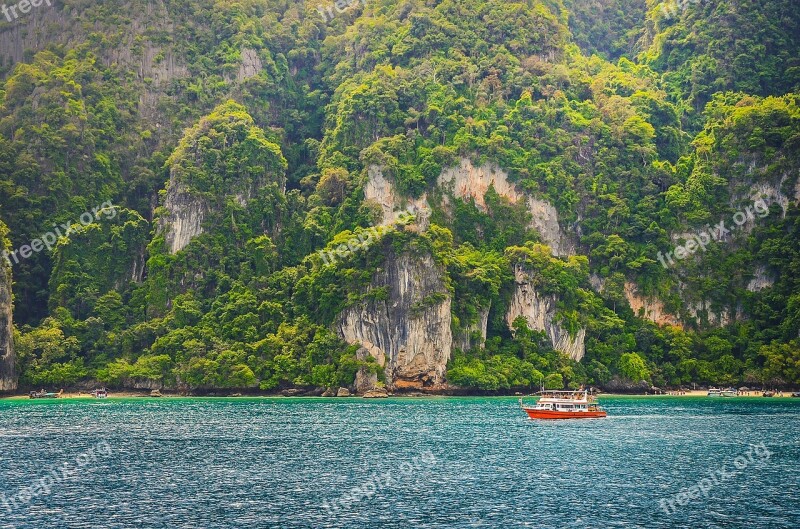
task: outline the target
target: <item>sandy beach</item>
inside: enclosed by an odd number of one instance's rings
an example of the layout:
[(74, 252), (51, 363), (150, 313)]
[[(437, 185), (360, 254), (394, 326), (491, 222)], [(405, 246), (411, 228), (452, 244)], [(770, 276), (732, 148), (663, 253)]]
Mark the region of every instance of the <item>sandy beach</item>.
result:
[[(641, 396), (662, 397), (707, 397), (708, 390), (687, 390), (689, 391), (675, 392), (667, 392), (656, 394), (624, 394), (602, 393), (599, 396), (612, 396), (617, 397), (632, 396), (643, 397)], [(751, 390), (735, 397), (719, 397), (723, 398), (758, 397), (763, 398), (762, 391), (757, 391)], [(782, 395), (778, 393), (772, 398), (792, 398), (792, 391), (784, 391)]]
[[(109, 398), (185, 398), (190, 397), (217, 398), (276, 398), (285, 396), (278, 393), (246, 395), (237, 394), (225, 395), (183, 395), (176, 393), (162, 393), (161, 397), (152, 397), (149, 390), (121, 390), (117, 391), (109, 391)], [(656, 394), (634, 394), (598, 393), (598, 397), (707, 397), (707, 390), (691, 390), (680, 392), (667, 392)], [(93, 399), (93, 395), (83, 391), (65, 392), (58, 398), (63, 399)], [(410, 398), (448, 396), (433, 393), (429, 395), (423, 394), (396, 394), (391, 396), (395, 397)], [(747, 397), (754, 398), (764, 398), (761, 391), (750, 391), (736, 397), (722, 397), (722, 399)], [(7, 400), (16, 400), (29, 399), (29, 394), (20, 394), (0, 397)], [(792, 398), (792, 391), (786, 391), (782, 394), (776, 394), (773, 398)], [(308, 396), (298, 397), (293, 398), (321, 398)], [(515, 395), (498, 395), (498, 397), (511, 397)], [(351, 397), (360, 398), (359, 394)]]

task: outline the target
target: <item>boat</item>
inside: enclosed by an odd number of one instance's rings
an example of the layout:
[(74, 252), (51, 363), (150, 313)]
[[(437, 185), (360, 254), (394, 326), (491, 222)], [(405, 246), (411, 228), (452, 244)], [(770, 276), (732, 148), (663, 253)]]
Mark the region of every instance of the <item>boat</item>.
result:
[(108, 392), (106, 388), (101, 388), (103, 389), (96, 389), (89, 393), (95, 398), (98, 399), (104, 399), (108, 397)]
[(524, 403), (524, 396), (519, 399), (521, 408), (526, 412), (531, 419), (567, 419), (600, 418), (607, 416), (607, 412), (596, 403), (595, 398), (585, 390), (576, 391), (541, 391), (531, 396), (539, 399), (533, 404)]
[(770, 398), (775, 396), (777, 392), (773, 391), (764, 391), (762, 394), (763, 397), (767, 397)]
[(707, 395), (709, 397), (721, 397), (722, 395), (722, 391), (721, 389), (712, 387), (713, 388), (709, 388)]
[(727, 388), (723, 390), (721, 390), (721, 396), (724, 397), (737, 397), (738, 393), (736, 389), (732, 388)]
[(796, 398), (800, 398), (800, 392), (793, 392), (791, 395), (791, 396)]
[(48, 392), (43, 389), (39, 391), (34, 391), (30, 392), (29, 397), (31, 399), (41, 399), (56, 398), (60, 398), (64, 392), (63, 388), (57, 393)]

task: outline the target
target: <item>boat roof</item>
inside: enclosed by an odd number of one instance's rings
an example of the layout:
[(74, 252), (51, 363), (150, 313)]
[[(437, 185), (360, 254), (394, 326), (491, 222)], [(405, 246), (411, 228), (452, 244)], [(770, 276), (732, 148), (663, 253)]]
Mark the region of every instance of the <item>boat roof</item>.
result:
[(594, 396), (589, 394), (588, 390), (544, 390), (529, 396), (534, 398), (547, 399), (547, 401), (576, 402), (585, 403), (594, 399)]

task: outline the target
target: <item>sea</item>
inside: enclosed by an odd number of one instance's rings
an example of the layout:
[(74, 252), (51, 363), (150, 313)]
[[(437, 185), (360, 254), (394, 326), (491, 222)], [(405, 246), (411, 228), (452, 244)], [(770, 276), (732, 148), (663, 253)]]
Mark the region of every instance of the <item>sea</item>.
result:
[(380, 528), (800, 528), (800, 399), (653, 397), (600, 397), (610, 416), (604, 419), (545, 421), (530, 420), (513, 397), (451, 397), (366, 399), (354, 398), (128, 398), (100, 400), (0, 400), (0, 529), (72, 529)]

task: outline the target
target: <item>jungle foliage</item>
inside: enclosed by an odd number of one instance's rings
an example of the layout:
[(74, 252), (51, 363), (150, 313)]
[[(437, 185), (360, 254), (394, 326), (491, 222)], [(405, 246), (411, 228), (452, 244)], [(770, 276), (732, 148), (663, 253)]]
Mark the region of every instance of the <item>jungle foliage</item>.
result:
[[(432, 255), (445, 271), (456, 333), (475, 323), (483, 310), (490, 311), (486, 346), (455, 352), (447, 375), (451, 384), (488, 391), (607, 383), (616, 378), (668, 387), (689, 384), (799, 384), (800, 288), (800, 186), (800, 15), (793, 1), (726, 0), (692, 3), (668, 18), (656, 2), (640, 0), (404, 0), (371, 0), (324, 22), (312, 4), (273, 0), (166, 0), (151, 10), (143, 0), (66, 2), (61, 32), (14, 64), (4, 57), (0, 87), (0, 217), (15, 248), (110, 199), (119, 215), (77, 229), (51, 252), (39, 252), (14, 267), (16, 344), (23, 384), (59, 386), (95, 379), (114, 386), (256, 389), (350, 385), (359, 367), (375, 369), (330, 329), (336, 314), (357, 299), (385, 258), (386, 250)], [(490, 190), (483, 207), (455, 198), (447, 210), (435, 207), (428, 230), (421, 232), (402, 226), (334, 266), (323, 266), (319, 256), (380, 221), (378, 208), (363, 199), (370, 167), (377, 166), (405, 200), (436, 195), (439, 174), (463, 160), (500, 167), (520, 191), (555, 205), (563, 231), (574, 241), (577, 256), (554, 257), (530, 224), (530, 212)], [(553, 350), (546, 336), (505, 318), (517, 267), (524, 267), (544, 292), (558, 297), (558, 319), (570, 332), (586, 328), (586, 357), (578, 363)], [(771, 203), (770, 214), (669, 269), (655, 257), (678, 244), (673, 236), (705, 229), (752, 204), (754, 189)], [(175, 255), (166, 247), (172, 220), (165, 204), (176, 196), (202, 211), (201, 233)], [(630, 307), (631, 294), (658, 304), (682, 324), (656, 324)]]

